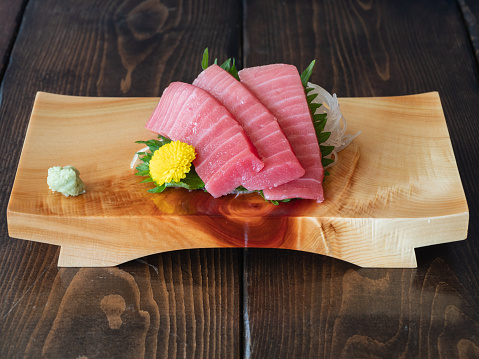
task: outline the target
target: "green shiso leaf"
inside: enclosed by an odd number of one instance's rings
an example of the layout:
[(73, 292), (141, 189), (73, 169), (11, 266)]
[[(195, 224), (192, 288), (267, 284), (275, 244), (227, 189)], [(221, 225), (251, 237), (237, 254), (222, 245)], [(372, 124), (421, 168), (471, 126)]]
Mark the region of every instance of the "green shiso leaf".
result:
[(137, 171), (136, 175), (141, 176), (148, 176), (149, 174), (149, 168), (148, 163), (144, 162), (142, 163), (136, 167)]
[[(165, 137), (158, 135), (158, 139), (154, 139), (145, 141), (136, 141), (135, 143), (143, 144), (147, 145), (151, 154), (155, 152), (157, 150), (162, 146), (166, 144), (171, 142), (171, 140)], [(138, 154), (142, 154), (140, 151)]]
[[(318, 108), (319, 108), (323, 105), (321, 104), (315, 103), (311, 103), (309, 106), (312, 113), (314, 114)], [(316, 97), (315, 95), (312, 96)]]
[(307, 68), (307, 69), (302, 72), (301, 77), (301, 81), (303, 85), (304, 88), (307, 88), (307, 85), (310, 77), (312, 73), (313, 68), (315, 64), (315, 60), (313, 60)]
[(159, 193), (163, 192), (166, 187), (166, 185), (164, 184), (161, 186), (157, 186), (153, 188), (148, 190), (149, 193)]
[(334, 146), (332, 146), (320, 145), (320, 148), (322, 156), (328, 156), (334, 150)]
[(331, 132), (321, 132), (321, 133), (318, 137), (318, 141), (320, 144), (323, 143), (328, 140), (331, 134)]
[(222, 68), (229, 73), (239, 81), (240, 80), (239, 77), (238, 72), (235, 66), (235, 60), (234, 58), (230, 58), (224, 62), (220, 67)]
[(326, 114), (319, 114), (313, 116), (313, 125), (315, 129), (316, 133), (316, 135), (318, 138), (318, 144), (319, 142), (319, 138), (321, 134), (325, 127), (327, 121)]
[(190, 190), (194, 190), (203, 188), (205, 185), (204, 183), (197, 174), (195, 170), (193, 164), (192, 167), (188, 173), (187, 173), (185, 178), (184, 178), (179, 182), (171, 182), (166, 184), (167, 187), (180, 187), (185, 188)]
[[(238, 72), (235, 65), (235, 59), (233, 58), (229, 58), (222, 64), (219, 66), (229, 73), (239, 81), (239, 77)], [(202, 69), (205, 70), (209, 65), (209, 59), (208, 48), (206, 48), (203, 55), (202, 64)], [(214, 61), (214, 65), (218, 63), (218, 60), (217, 57)]]
[(334, 161), (334, 160), (327, 158), (323, 157), (322, 159), (322, 163), (323, 167), (325, 167), (333, 163)]
[(208, 49), (207, 47), (204, 51), (203, 57), (201, 65), (203, 70), (205, 70), (209, 65), (209, 60)]
[(221, 68), (227, 71), (231, 68), (231, 58), (229, 58), (229, 59), (225, 61), (222, 65), (220, 65)]
[[(316, 114), (317, 109), (321, 107), (323, 104), (313, 103), (317, 96), (317, 94), (309, 94), (314, 88), (308, 88), (307, 85), (313, 69), (315, 63), (314, 59), (310, 64), (307, 69), (303, 71), (301, 75), (301, 79), (303, 86), (305, 90), (306, 98), (311, 114), (313, 124), (316, 134), (317, 139), (320, 146), (323, 167), (324, 167), (334, 162), (335, 161), (326, 157), (334, 150), (334, 146), (325, 146), (321, 144), (328, 140), (331, 135), (331, 132), (323, 132), (327, 121), (327, 113), (320, 114)], [(325, 175), (329, 175), (329, 172), (325, 171)]]
[(306, 98), (309, 105), (311, 103), (312, 106), (313, 104), (310, 102), (313, 100), (317, 97), (317, 94), (313, 94), (311, 95), (307, 95)]

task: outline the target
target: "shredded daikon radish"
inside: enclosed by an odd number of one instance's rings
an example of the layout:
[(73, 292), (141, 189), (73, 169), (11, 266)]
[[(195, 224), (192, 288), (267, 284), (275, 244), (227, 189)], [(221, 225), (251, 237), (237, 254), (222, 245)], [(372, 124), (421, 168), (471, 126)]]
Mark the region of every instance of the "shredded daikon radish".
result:
[(319, 95), (311, 101), (314, 103), (320, 103), (323, 105), (316, 110), (316, 114), (327, 113), (327, 121), (323, 132), (331, 132), (331, 136), (321, 145), (334, 146), (334, 150), (327, 157), (333, 159), (334, 161), (329, 167), (338, 162), (338, 152), (339, 152), (350, 144), (350, 142), (362, 132), (360, 131), (353, 135), (345, 135), (347, 128), (346, 121), (339, 108), (339, 104), (335, 93), (332, 95), (324, 89), (317, 85), (308, 82), (308, 88), (312, 88), (308, 95), (315, 94)]
[(130, 164), (130, 168), (133, 169), (138, 161), (139, 161), (139, 157), (138, 152), (144, 152), (149, 149), (149, 147), (145, 147), (136, 153), (135, 154)]

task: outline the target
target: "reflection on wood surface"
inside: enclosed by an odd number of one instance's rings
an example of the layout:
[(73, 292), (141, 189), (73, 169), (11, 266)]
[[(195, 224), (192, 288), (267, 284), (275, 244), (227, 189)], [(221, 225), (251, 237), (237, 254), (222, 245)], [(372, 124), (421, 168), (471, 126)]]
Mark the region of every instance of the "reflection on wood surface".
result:
[[(25, 357), (37, 357), (38, 353), (46, 358), (73, 357), (97, 358), (100, 353), (107, 353), (110, 358), (165, 358), (173, 356), (194, 357), (195, 353), (203, 353), (208, 357), (237, 357), (240, 322), (238, 300), (230, 300), (233, 293), (238, 293), (237, 253), (226, 250), (202, 251), (188, 251), (187, 262), (175, 252), (128, 263), (118, 268), (60, 268), (52, 280), (52, 289), (47, 302), (39, 309), (43, 313), (35, 331), (28, 344)], [(4, 319), (9, 323), (13, 317), (7, 315)]]
[[(30, 300), (19, 302), (19, 309), (27, 316), (41, 316), (26, 349), (26, 358), (37, 357), (39, 352), (46, 358), (71, 357), (94, 357), (101, 353), (111, 353), (116, 357), (135, 357), (156, 358), (205, 356), (210, 357), (239, 357), (238, 349), (241, 344), (240, 328), (247, 324), (262, 340), (252, 340), (250, 350), (263, 357), (301, 357), (307, 353), (328, 357), (386, 356), (391, 352), (408, 357), (440, 356), (451, 357), (475, 357), (479, 352), (479, 343), (475, 335), (479, 330), (474, 309), (478, 299), (468, 293), (454, 273), (442, 260), (435, 260), (420, 269), (392, 269), (386, 270), (362, 269), (331, 258), (291, 251), (270, 251), (251, 249), (244, 252), (220, 249), (183, 251), (160, 254), (122, 265), (118, 268), (61, 268), (44, 283), (52, 288), (47, 301), (35, 308), (31, 304), (41, 302), (42, 290), (41, 285), (34, 285), (29, 294)], [(246, 287), (240, 288), (238, 268), (244, 254), (249, 274), (246, 279)], [(241, 313), (239, 302), (234, 293), (248, 297), (247, 315), (249, 323), (244, 322), (245, 312)], [(8, 314), (2, 316), (4, 323), (14, 331), (15, 316)], [(286, 330), (289, 336), (301, 336), (303, 346), (293, 345), (284, 334)], [(283, 338), (275, 347), (267, 344), (278, 338)]]

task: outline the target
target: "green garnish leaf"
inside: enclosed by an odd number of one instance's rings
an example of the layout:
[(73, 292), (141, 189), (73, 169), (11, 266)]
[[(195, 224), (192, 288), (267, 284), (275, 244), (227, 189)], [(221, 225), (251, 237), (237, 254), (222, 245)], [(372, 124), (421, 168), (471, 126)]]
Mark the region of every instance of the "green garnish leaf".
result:
[(315, 60), (313, 60), (307, 68), (307, 69), (302, 72), (301, 77), (301, 81), (304, 87), (306, 88), (310, 77), (312, 73), (313, 68), (315, 63)]
[(227, 71), (230, 69), (231, 65), (231, 58), (229, 58), (229, 59), (225, 61), (222, 65), (220, 65), (221, 68)]
[(208, 48), (205, 48), (201, 65), (203, 70), (205, 70), (209, 65), (209, 61)]
[(320, 148), (322, 156), (328, 156), (334, 150), (334, 146), (330, 146), (320, 145)]
[(310, 94), (312, 95), (308, 95), (306, 96), (308, 104), (308, 105), (311, 104), (311, 105), (313, 104), (312, 101), (313, 100), (317, 97), (317, 94)]
[(324, 168), (325, 167), (333, 163), (334, 161), (335, 160), (328, 158), (324, 158), (323, 156), (322, 160), (322, 164)]
[[(318, 138), (318, 143), (322, 143), (323, 142), (319, 142), (319, 137), (324, 129), (327, 121), (325, 114), (321, 114), (321, 115), (314, 115), (313, 118), (313, 125), (315, 129), (316, 133), (316, 135)], [(324, 117), (320, 117), (318, 116), (324, 115)]]
[(188, 173), (187, 172), (186, 177), (179, 182), (174, 182), (166, 184), (169, 187), (182, 187), (191, 190), (199, 189), (204, 188), (205, 184), (204, 183), (198, 175), (195, 170), (193, 164), (192, 167)]
[(157, 186), (153, 188), (148, 190), (149, 193), (159, 193), (163, 192), (166, 187), (166, 184), (161, 185), (163, 186)]
[[(165, 137), (158, 135), (158, 139), (154, 139), (146, 141), (136, 141), (135, 143), (143, 144), (147, 145), (151, 153), (152, 154), (162, 146), (166, 144), (171, 142), (171, 140)], [(142, 154), (142, 152), (138, 152), (138, 154)]]
[[(235, 59), (233, 58), (229, 58), (222, 64), (219, 66), (229, 73), (239, 81), (239, 77), (238, 72), (235, 65)], [(208, 48), (206, 48), (204, 52), (203, 58), (202, 61), (202, 69), (204, 70), (209, 67), (208, 52)], [(217, 64), (217, 59), (215, 59), (214, 64)]]
[(232, 64), (230, 68), (226, 70), (229, 72), (229, 73), (239, 81), (240, 81), (239, 74), (238, 76), (238, 72), (235, 66), (235, 60), (233, 57), (232, 62)]
[[(313, 113), (314, 114), (318, 108), (319, 108), (323, 105), (321, 104), (315, 103), (311, 103), (309, 107), (310, 107), (311, 113)], [(322, 114), (325, 115), (327, 114)], [(314, 118), (314, 115), (313, 116)]]
[(137, 171), (136, 175), (141, 176), (148, 176), (149, 174), (149, 168), (148, 163), (144, 162), (142, 163), (136, 167)]
[[(334, 162), (331, 158), (325, 158), (334, 150), (334, 146), (326, 146), (321, 144), (328, 140), (331, 135), (331, 132), (323, 132), (327, 121), (327, 113), (316, 114), (316, 111), (323, 105), (313, 102), (318, 95), (316, 94), (310, 94), (313, 88), (308, 88), (307, 85), (313, 69), (315, 63), (314, 59), (310, 64), (307, 69), (303, 71), (301, 75), (301, 79), (305, 92), (306, 98), (311, 115), (313, 124), (316, 134), (317, 139), (320, 146), (323, 167), (324, 167)], [(329, 172), (325, 171), (325, 175), (329, 175)]]
[(318, 137), (318, 141), (320, 144), (325, 142), (330, 137), (331, 133), (332, 132), (322, 132)]

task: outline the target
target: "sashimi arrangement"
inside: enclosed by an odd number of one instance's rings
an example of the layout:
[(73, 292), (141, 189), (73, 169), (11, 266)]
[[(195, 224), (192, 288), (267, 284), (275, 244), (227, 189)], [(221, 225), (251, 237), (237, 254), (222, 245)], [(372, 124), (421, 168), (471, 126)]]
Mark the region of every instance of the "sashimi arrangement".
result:
[[(319, 87), (308, 83), (315, 61), (300, 75), (295, 66), (284, 64), (276, 64), (247, 68), (237, 71), (234, 60), (229, 59), (220, 66), (215, 62), (209, 66), (208, 52), (206, 48), (202, 63), (203, 70), (192, 84), (173, 82), (165, 89), (155, 110), (145, 127), (158, 135), (158, 139), (136, 142), (146, 144), (146, 148), (136, 154), (141, 162), (136, 168), (138, 175), (148, 177), (142, 182), (151, 182), (156, 186), (148, 192), (159, 193), (169, 187), (181, 187), (192, 190), (202, 189), (216, 198), (233, 193), (244, 193), (257, 192), (266, 200), (276, 204), (294, 199), (310, 199), (321, 203), (324, 199), (323, 186), (324, 168), (337, 160), (337, 151), (345, 147), (356, 136), (344, 136), (346, 126), (335, 97)], [(325, 132), (327, 121), (330, 130)], [(335, 145), (331, 145), (328, 141), (334, 140)], [(330, 139), (332, 131), (336, 136)]]

